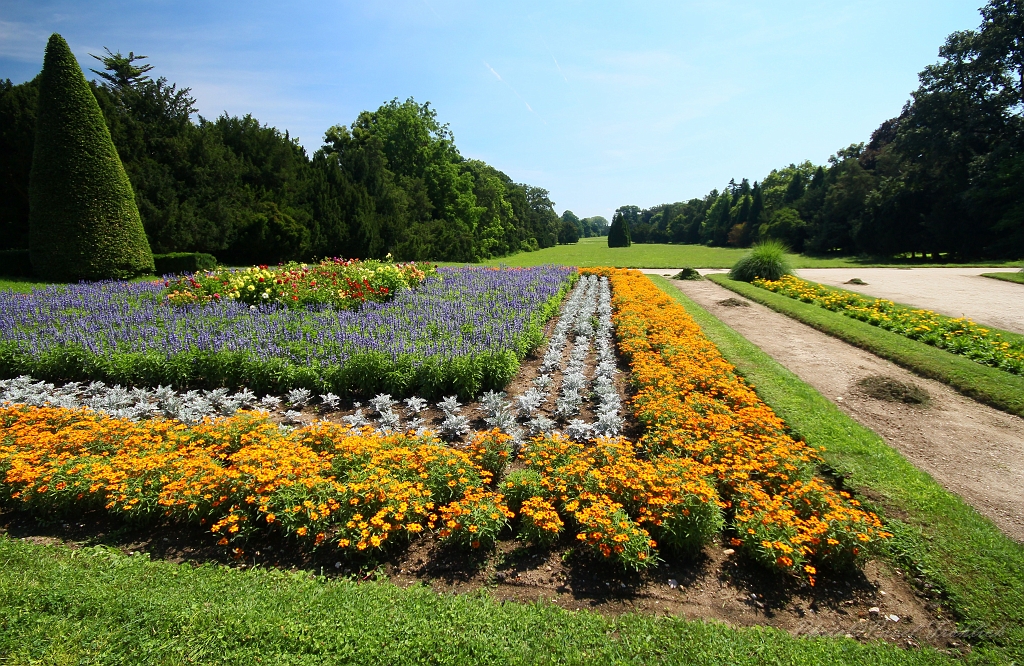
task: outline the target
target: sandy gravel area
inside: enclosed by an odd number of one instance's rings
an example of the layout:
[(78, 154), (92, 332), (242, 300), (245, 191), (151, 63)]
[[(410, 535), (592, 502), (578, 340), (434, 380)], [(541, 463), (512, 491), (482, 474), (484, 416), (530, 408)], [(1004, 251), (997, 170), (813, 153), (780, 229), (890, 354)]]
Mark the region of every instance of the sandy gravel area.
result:
[[(1002, 272), (1015, 272), (1014, 268), (825, 268), (821, 269), (799, 269), (794, 272), (800, 277), (831, 286), (839, 287), (876, 298), (882, 298), (955, 317), (966, 316), (976, 322), (1024, 335), (1024, 285), (983, 277), (981, 273)], [(679, 271), (660, 269), (643, 272), (661, 275), (672, 275)], [(852, 285), (845, 282), (855, 278), (865, 281), (866, 285)], [(724, 272), (720, 270), (705, 271), (701, 273)]]
[[(684, 293), (838, 405), (847, 414), (876, 433), (920, 469), (926, 471), (945, 488), (960, 495), (1013, 539), (1024, 543), (1024, 419), (1004, 413), (965, 397), (940, 382), (924, 379), (885, 360), (748, 300), (708, 280), (700, 281), (672, 281)], [(857, 386), (859, 380), (871, 376), (884, 376), (925, 389), (932, 397), (926, 407), (870, 398)], [(869, 274), (861, 270), (856, 273), (869, 283)], [(722, 305), (728, 299), (748, 305)]]

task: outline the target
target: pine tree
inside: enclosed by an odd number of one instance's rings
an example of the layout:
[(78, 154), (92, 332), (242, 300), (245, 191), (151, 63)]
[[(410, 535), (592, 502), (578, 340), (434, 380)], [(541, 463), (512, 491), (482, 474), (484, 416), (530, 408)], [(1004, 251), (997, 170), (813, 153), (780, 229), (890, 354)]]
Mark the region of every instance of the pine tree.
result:
[(96, 99), (67, 43), (59, 34), (53, 33), (47, 45), (41, 74), (35, 140), (29, 187), (30, 213), (30, 253), (33, 269), (40, 278), (56, 281), (72, 281), (82, 279), (126, 278), (154, 272), (153, 258), (134, 198), (134, 194)]
[(608, 247), (629, 247), (631, 243), (628, 224), (626, 222), (622, 213), (617, 211), (614, 216), (608, 234)]

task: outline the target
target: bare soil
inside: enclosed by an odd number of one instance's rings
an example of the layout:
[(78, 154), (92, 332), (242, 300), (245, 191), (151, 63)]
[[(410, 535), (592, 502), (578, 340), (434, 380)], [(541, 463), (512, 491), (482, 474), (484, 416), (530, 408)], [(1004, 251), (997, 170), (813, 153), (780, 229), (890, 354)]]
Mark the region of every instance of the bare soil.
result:
[[(698, 281), (672, 281), (681, 291), (839, 406), (844, 412), (873, 431), (948, 490), (958, 494), (1012, 538), (1024, 543), (1024, 419), (996, 410), (961, 395), (941, 382), (922, 378), (883, 359), (816, 330), (755, 302), (746, 307), (726, 307), (720, 301), (736, 296), (732, 292), (708, 280)], [(872, 396), (860, 383), (866, 380), (877, 382), (879, 376), (923, 391), (930, 398), (919, 405)]]
[(423, 535), (374, 559), (340, 561), (330, 549), (311, 551), (276, 535), (249, 545), (244, 556), (235, 560), (204, 530), (173, 525), (134, 526), (116, 522), (98, 511), (61, 522), (41, 523), (26, 513), (0, 513), (0, 532), (40, 545), (64, 545), (75, 548), (104, 544), (132, 554), (146, 554), (153, 559), (194, 565), (215, 562), (237, 568), (272, 567), (365, 581), (383, 578), (399, 586), (426, 585), (440, 593), (459, 594), (485, 590), (497, 600), (513, 602), (548, 602), (570, 610), (592, 610), (611, 617), (633, 612), (720, 621), (736, 627), (766, 625), (797, 635), (846, 636), (866, 641), (884, 640), (903, 647), (929, 646), (954, 653), (969, 650), (970, 637), (959, 634), (952, 616), (944, 609), (940, 596), (920, 579), (909, 579), (883, 562), (869, 561), (863, 569), (832, 577), (820, 576), (814, 588), (799, 580), (773, 574), (719, 543), (708, 547), (699, 555), (688, 559), (671, 558), (645, 573), (626, 572), (598, 558), (573, 550), (570, 538), (550, 549), (535, 549), (505, 536), (492, 552), (470, 553), (441, 545), (432, 535)]

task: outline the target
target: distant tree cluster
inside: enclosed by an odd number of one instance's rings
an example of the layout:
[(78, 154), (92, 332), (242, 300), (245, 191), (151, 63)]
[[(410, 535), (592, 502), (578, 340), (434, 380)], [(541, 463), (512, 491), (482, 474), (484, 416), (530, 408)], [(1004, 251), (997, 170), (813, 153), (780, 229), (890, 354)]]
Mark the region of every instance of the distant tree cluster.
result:
[(605, 236), (608, 234), (609, 223), (603, 216), (597, 216), (580, 219), (570, 210), (566, 210), (561, 217), (558, 244), (574, 244), (581, 238)]
[(952, 33), (939, 52), (940, 61), (920, 73), (920, 85), (898, 117), (883, 122), (867, 142), (841, 149), (820, 167), (807, 162), (774, 170), (760, 182), (732, 181), (723, 192), (714, 190), (703, 198), (641, 210), (634, 206), (623, 206), (615, 212), (628, 224), (632, 243), (672, 242), (745, 247), (760, 239), (777, 239), (796, 251), (886, 256), (919, 254), (939, 258), (1024, 257), (1024, 20), (1024, 3), (1014, 0), (991, 0), (981, 11), (983, 21), (979, 29)]
[[(555, 212), (547, 190), (519, 183), (483, 162), (462, 157), (451, 132), (428, 103), (392, 100), (374, 111), (365, 111), (350, 125), (331, 126), (312, 158), (288, 133), (262, 124), (251, 116), (223, 116), (210, 120), (198, 115), (190, 90), (149, 76), (145, 56), (108, 52), (100, 60), (99, 81), (90, 84), (130, 182), (152, 252), (207, 252), (228, 263), (264, 263), (329, 256), (380, 258), (391, 252), (397, 259), (471, 261), (553, 246), (563, 235), (563, 221)], [(0, 80), (0, 249), (20, 249), (29, 247), (29, 182), (37, 122), (40, 79), (17, 85)]]

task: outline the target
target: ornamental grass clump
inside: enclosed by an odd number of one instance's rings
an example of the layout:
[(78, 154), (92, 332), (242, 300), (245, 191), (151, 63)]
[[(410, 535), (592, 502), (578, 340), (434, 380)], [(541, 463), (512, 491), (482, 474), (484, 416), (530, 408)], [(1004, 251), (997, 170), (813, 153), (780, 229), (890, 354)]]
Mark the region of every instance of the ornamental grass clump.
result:
[(735, 264), (730, 271), (729, 275), (731, 279), (746, 282), (751, 282), (757, 278), (776, 280), (793, 272), (786, 256), (787, 248), (780, 242), (773, 240), (767, 240), (753, 246), (750, 251)]

